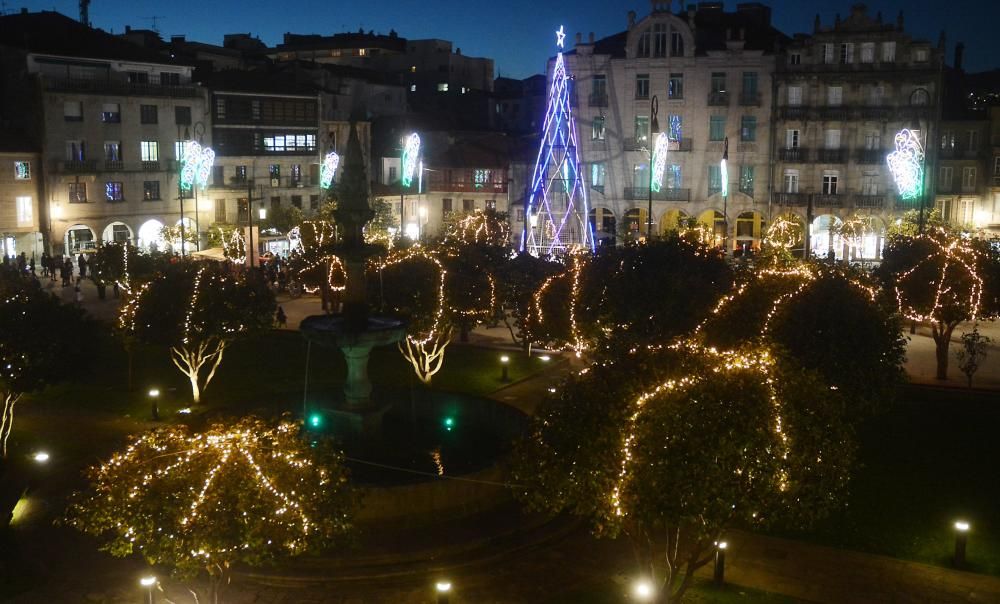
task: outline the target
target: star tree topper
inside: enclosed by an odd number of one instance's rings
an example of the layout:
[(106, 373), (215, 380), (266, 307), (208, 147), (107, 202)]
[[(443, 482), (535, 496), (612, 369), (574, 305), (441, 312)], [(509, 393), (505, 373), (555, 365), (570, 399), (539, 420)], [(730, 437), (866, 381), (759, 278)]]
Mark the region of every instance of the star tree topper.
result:
[(561, 49), (564, 45), (564, 41), (565, 35), (563, 26), (561, 25), (559, 30), (556, 31), (557, 39), (557, 44)]

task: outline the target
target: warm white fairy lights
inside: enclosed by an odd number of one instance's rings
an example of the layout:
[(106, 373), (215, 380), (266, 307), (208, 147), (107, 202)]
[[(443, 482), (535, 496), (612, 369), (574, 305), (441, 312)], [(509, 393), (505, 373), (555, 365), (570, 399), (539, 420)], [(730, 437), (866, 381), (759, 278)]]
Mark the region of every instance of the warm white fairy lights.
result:
[[(915, 237), (915, 241), (928, 241), (934, 250), (920, 261), (896, 276), (895, 294), (900, 313), (912, 321), (947, 322), (943, 314), (956, 314), (952, 311), (957, 308), (966, 321), (975, 321), (980, 312), (984, 282), (977, 270), (977, 252), (961, 238), (949, 235), (942, 230)], [(905, 292), (907, 281), (914, 276), (915, 272), (929, 263), (940, 264), (936, 277), (929, 285), (935, 288), (932, 304), (923, 308), (909, 300)]]

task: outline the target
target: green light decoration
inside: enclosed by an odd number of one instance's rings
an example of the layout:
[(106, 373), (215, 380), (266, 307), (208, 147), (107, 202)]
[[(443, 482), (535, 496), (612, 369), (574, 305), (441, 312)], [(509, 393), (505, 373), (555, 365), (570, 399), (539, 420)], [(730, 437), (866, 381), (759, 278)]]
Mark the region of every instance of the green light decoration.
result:
[(454, 418), (450, 417), (447, 417), (442, 421), (446, 431), (450, 431), (454, 428), (455, 424)]
[(402, 158), (401, 159), (402, 169), (401, 182), (402, 186), (407, 188), (411, 186), (418, 161), (421, 143), (418, 133), (412, 133), (404, 141)]
[(203, 188), (207, 186), (212, 167), (214, 163), (215, 155), (214, 151), (208, 147), (203, 147), (196, 141), (190, 140), (183, 143), (183, 155), (180, 159), (181, 165), (180, 182), (182, 190), (190, 190), (194, 184)]
[(902, 200), (918, 199), (922, 194), (924, 152), (917, 135), (909, 129), (903, 129), (894, 137), (895, 151), (887, 155), (887, 162)]
[(657, 135), (653, 148), (652, 161), (653, 171), (650, 185), (653, 192), (661, 192), (669, 146), (669, 138), (667, 133), (662, 132)]
[(322, 426), (322, 417), (319, 413), (314, 413), (309, 416), (308, 422), (310, 427), (314, 428), (318, 428)]
[(321, 166), (320, 183), (322, 188), (326, 189), (330, 188), (333, 183), (334, 178), (340, 159), (338, 154), (335, 151), (331, 151), (327, 153)]

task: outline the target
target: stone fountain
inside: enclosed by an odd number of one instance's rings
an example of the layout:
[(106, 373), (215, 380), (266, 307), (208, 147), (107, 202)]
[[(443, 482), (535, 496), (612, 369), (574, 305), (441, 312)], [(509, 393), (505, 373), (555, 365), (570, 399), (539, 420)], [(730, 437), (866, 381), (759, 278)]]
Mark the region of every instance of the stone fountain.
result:
[(367, 259), (378, 250), (364, 242), (363, 228), (375, 215), (368, 202), (367, 181), (361, 147), (355, 126), (352, 124), (338, 196), (338, 203), (334, 216), (342, 236), (334, 252), (345, 265), (346, 281), (342, 312), (338, 314), (309, 316), (302, 321), (300, 329), (308, 340), (320, 345), (340, 349), (346, 361), (347, 375), (344, 390), (344, 403), (331, 411), (364, 433), (378, 429), (388, 405), (381, 406), (373, 402), (371, 396), (372, 387), (367, 372), (369, 357), (372, 348), (396, 343), (405, 336), (405, 323), (399, 319), (371, 314), (368, 303), (365, 273)]

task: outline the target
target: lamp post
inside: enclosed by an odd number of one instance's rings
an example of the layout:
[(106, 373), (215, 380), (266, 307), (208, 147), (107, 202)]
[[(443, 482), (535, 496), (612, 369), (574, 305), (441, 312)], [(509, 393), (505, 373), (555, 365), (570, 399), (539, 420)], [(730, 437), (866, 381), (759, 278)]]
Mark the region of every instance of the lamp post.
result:
[(501, 369), (501, 382), (509, 382), (509, 363), (510, 359), (508, 355), (503, 355), (500, 357)]
[(966, 553), (967, 537), (970, 526), (968, 522), (960, 520), (954, 523), (954, 527), (956, 532), (955, 543), (955, 549), (953, 561), (953, 566), (957, 568), (961, 568), (965, 566), (966, 560)]
[(650, 131), (648, 135), (649, 147), (649, 171), (648, 192), (647, 223), (647, 232), (646, 236), (647, 242), (651, 240), (652, 223), (653, 175), (654, 169), (653, 165), (654, 159), (654, 147), (653, 143), (656, 136), (659, 132), (659, 128), (657, 116), (658, 112), (658, 99), (656, 95), (653, 95), (650, 101)]
[(151, 405), (151, 416), (153, 421), (159, 421), (158, 404), (158, 400), (160, 393), (159, 388), (151, 388), (148, 392), (149, 397)]
[(725, 557), (727, 546), (727, 541), (721, 541), (716, 544), (716, 554), (713, 575), (713, 580), (717, 585), (721, 585), (724, 583), (725, 565)]
[(153, 590), (157, 583), (157, 578), (151, 574), (140, 578), (139, 583), (146, 591), (146, 596), (145, 600), (146, 604), (154, 604), (154, 595)]
[(450, 581), (442, 580), (435, 583), (435, 590), (437, 594), (437, 604), (449, 604), (449, 595), (453, 586)]
[(651, 583), (644, 579), (636, 582), (633, 586), (633, 592), (637, 600), (641, 602), (652, 602), (655, 596), (655, 591)]

